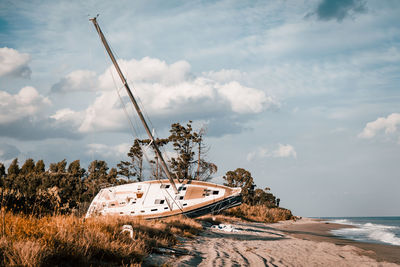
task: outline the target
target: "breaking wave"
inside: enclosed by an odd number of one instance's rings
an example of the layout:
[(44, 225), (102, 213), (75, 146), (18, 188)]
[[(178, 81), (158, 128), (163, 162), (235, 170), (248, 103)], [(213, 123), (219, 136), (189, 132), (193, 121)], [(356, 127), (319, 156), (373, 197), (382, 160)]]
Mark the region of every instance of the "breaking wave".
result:
[(359, 241), (364, 242), (383, 243), (400, 246), (400, 227), (398, 226), (387, 225), (371, 223), (370, 222), (364, 223), (359, 223), (352, 221), (348, 219), (336, 219), (329, 222), (335, 223), (356, 226), (353, 228), (345, 228), (333, 230), (332, 231), (333, 234), (340, 237)]

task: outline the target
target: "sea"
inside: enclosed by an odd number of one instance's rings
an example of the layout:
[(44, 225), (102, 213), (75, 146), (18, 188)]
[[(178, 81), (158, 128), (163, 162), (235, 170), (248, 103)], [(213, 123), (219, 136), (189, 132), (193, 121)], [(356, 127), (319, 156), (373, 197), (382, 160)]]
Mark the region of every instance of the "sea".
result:
[(386, 217), (327, 217), (319, 218), (327, 221), (327, 222), (353, 226), (355, 228), (345, 228), (333, 230), (330, 232), (334, 235), (341, 238), (349, 239), (361, 242), (385, 244), (400, 246), (400, 216), (388, 216)]

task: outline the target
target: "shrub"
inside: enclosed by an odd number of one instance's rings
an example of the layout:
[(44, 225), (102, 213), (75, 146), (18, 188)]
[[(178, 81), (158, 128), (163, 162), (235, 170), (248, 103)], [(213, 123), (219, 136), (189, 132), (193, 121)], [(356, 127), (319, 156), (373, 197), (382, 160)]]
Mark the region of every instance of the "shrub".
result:
[(230, 209), (223, 212), (224, 215), (237, 217), (243, 219), (251, 221), (270, 223), (272, 223), (284, 220), (288, 220), (294, 218), (290, 210), (282, 208), (269, 208), (264, 205), (255, 205), (243, 204), (241, 205)]

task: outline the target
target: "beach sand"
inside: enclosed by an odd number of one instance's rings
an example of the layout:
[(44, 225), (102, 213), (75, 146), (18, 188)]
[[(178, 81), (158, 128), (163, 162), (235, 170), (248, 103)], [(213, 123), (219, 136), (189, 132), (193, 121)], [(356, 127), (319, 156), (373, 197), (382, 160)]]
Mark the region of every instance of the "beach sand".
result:
[(239, 232), (225, 232), (220, 230), (208, 228), (199, 236), (192, 239), (183, 239), (177, 248), (178, 254), (152, 254), (144, 262), (145, 266), (166, 264), (170, 266), (400, 266), (400, 247), (387, 245), (361, 243), (337, 238), (330, 234), (329, 230), (347, 227), (339, 224), (333, 224), (311, 219), (305, 218), (295, 222), (287, 221), (274, 224), (239, 222), (232, 224)]

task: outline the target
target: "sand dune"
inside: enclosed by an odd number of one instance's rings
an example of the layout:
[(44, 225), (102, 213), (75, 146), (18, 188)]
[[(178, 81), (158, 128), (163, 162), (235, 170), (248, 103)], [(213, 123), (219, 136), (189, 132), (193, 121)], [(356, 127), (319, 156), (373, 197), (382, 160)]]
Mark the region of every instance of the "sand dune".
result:
[[(383, 261), (378, 262), (374, 251), (368, 251), (352, 245), (338, 245), (331, 242), (316, 240), (310, 235), (307, 240), (295, 237), (290, 232), (295, 227), (303, 228), (307, 226), (317, 230), (317, 235), (335, 240), (336, 238), (329, 237), (329, 233), (323, 234), (318, 232), (318, 227), (336, 227), (331, 225), (326, 226), (320, 222), (308, 219), (303, 219), (297, 222), (284, 222), (276, 224), (248, 223), (235, 223), (234, 226), (239, 232), (225, 232), (220, 230), (208, 228), (202, 235), (192, 240), (183, 240), (178, 248), (182, 251), (187, 251), (189, 255), (177, 256), (169, 256), (151, 255), (144, 264), (157, 264), (166, 263), (173, 266), (400, 266), (396, 263)], [(400, 248), (389, 246), (394, 248), (395, 253), (397, 248), (400, 256)], [(301, 233), (307, 233), (302, 229)]]

